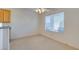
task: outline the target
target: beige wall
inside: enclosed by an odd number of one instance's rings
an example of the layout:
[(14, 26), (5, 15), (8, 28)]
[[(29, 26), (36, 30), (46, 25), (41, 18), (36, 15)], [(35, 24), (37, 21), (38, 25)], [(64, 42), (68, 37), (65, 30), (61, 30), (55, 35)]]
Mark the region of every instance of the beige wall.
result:
[(66, 9), (58, 9), (60, 10), (50, 12), (47, 14), (46, 15), (55, 13), (63, 11), (65, 15), (65, 22), (64, 20), (65, 24), (64, 28), (65, 26), (64, 30), (66, 30), (62, 33), (58, 32), (59, 33), (53, 32), (45, 32), (44, 27), (45, 24), (44, 23), (45, 19), (44, 18), (45, 15), (41, 16), (40, 19), (40, 30), (41, 32), (39, 33), (43, 33), (41, 34), (46, 35), (58, 41), (63, 42), (77, 48), (79, 48), (79, 9), (74, 9), (76, 8), (72, 9), (68, 9), (70, 8)]
[(11, 32), (11, 39), (14, 39), (22, 37), (27, 36), (34, 34), (37, 34), (38, 30), (38, 18), (36, 14), (37, 13), (32, 12), (34, 11), (28, 8), (14, 8), (9, 10), (11, 10), (11, 21), (12, 19), (10, 26), (12, 27)]

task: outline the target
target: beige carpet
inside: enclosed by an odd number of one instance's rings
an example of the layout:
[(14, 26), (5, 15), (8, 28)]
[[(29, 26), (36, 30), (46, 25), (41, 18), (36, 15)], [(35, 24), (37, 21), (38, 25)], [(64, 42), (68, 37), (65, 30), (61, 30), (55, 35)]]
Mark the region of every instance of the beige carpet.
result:
[(10, 49), (13, 50), (70, 50), (73, 49), (71, 50), (75, 49), (69, 46), (67, 46), (63, 44), (53, 40), (54, 39), (50, 39), (46, 37), (40, 35), (36, 35), (36, 36), (27, 37), (20, 39), (12, 40), (10, 45)]

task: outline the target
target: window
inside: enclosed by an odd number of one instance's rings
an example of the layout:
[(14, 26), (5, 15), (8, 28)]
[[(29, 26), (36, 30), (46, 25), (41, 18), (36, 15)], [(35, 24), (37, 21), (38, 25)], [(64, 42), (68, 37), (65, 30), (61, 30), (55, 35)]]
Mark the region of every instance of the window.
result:
[(64, 12), (60, 12), (62, 13), (52, 14), (54, 15), (49, 15), (45, 17), (45, 31), (49, 31), (58, 32), (63, 32), (64, 30)]
[(2, 23), (0, 23), (0, 27), (2, 27)]

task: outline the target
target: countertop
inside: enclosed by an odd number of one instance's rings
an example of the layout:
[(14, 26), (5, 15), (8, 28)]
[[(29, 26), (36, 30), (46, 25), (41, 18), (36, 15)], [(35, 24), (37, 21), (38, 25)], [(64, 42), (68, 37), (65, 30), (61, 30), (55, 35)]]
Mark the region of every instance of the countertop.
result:
[(11, 29), (11, 27), (9, 26), (4, 26), (0, 27), (0, 29)]

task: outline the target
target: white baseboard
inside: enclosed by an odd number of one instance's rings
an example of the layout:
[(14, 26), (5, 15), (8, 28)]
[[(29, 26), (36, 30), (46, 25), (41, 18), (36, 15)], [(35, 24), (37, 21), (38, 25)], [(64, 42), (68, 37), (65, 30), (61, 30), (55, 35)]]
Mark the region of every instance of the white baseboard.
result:
[(76, 47), (71, 44), (67, 43), (63, 42), (65, 41), (55, 40), (54, 38), (47, 34), (43, 33), (40, 34), (42, 35), (49, 38), (61, 43), (67, 46), (69, 46), (75, 49), (75, 50), (79, 50), (79, 48)]
[(32, 36), (38, 35), (40, 33), (33, 32), (32, 33), (22, 36), (15, 38), (11, 39), (11, 41), (18, 39), (19, 39)]

